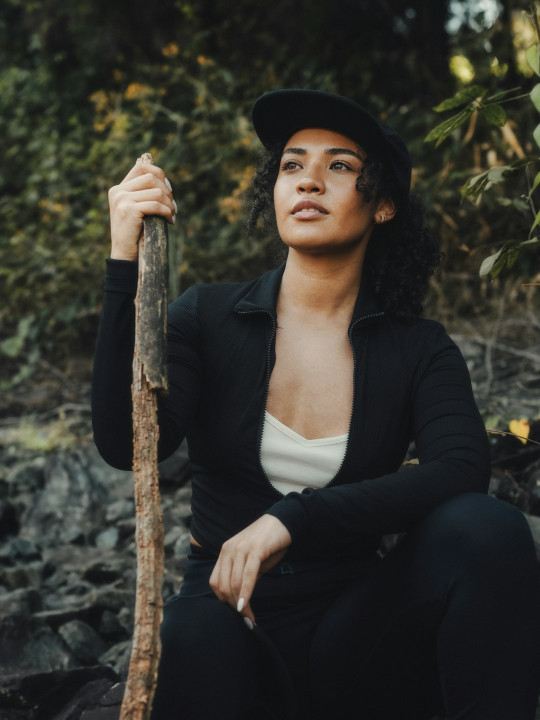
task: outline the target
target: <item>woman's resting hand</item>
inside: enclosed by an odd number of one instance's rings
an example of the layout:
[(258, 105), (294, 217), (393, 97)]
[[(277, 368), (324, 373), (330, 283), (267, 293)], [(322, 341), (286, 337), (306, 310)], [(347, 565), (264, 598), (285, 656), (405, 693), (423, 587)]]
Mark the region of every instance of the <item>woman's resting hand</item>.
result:
[(256, 582), (261, 575), (278, 563), (291, 543), (291, 535), (281, 521), (274, 516), (266, 514), (224, 543), (210, 579), (210, 586), (221, 601), (226, 602), (251, 621), (256, 621), (250, 606), (250, 601)]
[(166, 219), (170, 223), (174, 223), (177, 208), (172, 193), (171, 186), (164, 173), (161, 169), (153, 165), (140, 163), (134, 166), (119, 185), (112, 187), (109, 191), (109, 200), (111, 224), (111, 258), (123, 260), (138, 260), (138, 243), (142, 229), (144, 215), (158, 215)]

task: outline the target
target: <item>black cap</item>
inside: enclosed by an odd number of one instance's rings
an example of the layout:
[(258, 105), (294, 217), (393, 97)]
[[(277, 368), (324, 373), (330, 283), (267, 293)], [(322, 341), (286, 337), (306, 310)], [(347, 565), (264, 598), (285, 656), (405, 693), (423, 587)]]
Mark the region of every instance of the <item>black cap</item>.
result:
[(368, 153), (375, 152), (392, 168), (402, 198), (406, 198), (410, 190), (411, 174), (411, 160), (405, 143), (393, 129), (385, 125), (357, 103), (345, 97), (327, 92), (307, 89), (286, 89), (267, 93), (259, 97), (253, 105), (252, 114), (253, 125), (263, 145), (269, 149), (278, 146), (283, 147), (293, 134), (304, 128), (322, 128), (339, 132), (359, 144)]

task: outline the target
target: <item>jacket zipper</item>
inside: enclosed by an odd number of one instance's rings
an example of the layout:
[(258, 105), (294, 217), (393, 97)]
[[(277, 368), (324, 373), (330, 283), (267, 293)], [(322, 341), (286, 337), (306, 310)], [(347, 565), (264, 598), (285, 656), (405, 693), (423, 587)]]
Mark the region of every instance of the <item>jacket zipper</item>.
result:
[(283, 495), (273, 484), (267, 475), (264, 469), (261, 456), (262, 452), (262, 446), (264, 421), (269, 391), (269, 386), (271, 371), (271, 351), (277, 330), (277, 322), (273, 314), (269, 311), (265, 309), (246, 311), (237, 310), (238, 313), (244, 315), (261, 313), (265, 313), (271, 318), (272, 324), (272, 332), (267, 347), (266, 380), (263, 409), (259, 424), (258, 433), (259, 440), (258, 455), (258, 463), (263, 476), (269, 485), (281, 496)]
[(351, 324), (348, 329), (348, 336), (353, 358), (353, 396), (351, 412), (348, 431), (346, 448), (340, 465), (332, 479), (324, 487), (329, 487), (337, 478), (345, 462), (348, 452), (356, 401), (356, 382), (357, 360), (354, 344), (352, 338), (353, 329), (357, 324), (366, 320), (378, 317), (383, 316), (384, 312), (375, 313), (360, 317)]
[[(271, 351), (277, 330), (277, 322), (271, 312), (265, 309), (257, 310), (245, 311), (237, 310), (238, 313), (244, 315), (262, 313), (268, 314), (272, 321), (272, 330), (267, 349), (267, 357), (266, 380), (265, 395), (262, 416), (259, 425), (259, 439), (258, 460), (261, 471), (268, 483), (282, 498), (284, 494), (276, 488), (268, 477), (263, 467), (261, 458), (264, 420), (266, 409), (269, 390), (271, 357)], [(353, 330), (357, 324), (366, 320), (383, 316), (384, 312), (370, 314), (359, 318), (348, 328), (349, 345), (350, 344), (353, 357), (353, 400), (349, 424), (347, 442), (344, 455), (339, 467), (335, 474), (332, 478), (324, 487), (330, 486), (338, 476), (344, 464), (348, 451), (350, 440), (350, 436), (355, 409), (356, 387), (356, 379), (357, 359), (352, 337)]]

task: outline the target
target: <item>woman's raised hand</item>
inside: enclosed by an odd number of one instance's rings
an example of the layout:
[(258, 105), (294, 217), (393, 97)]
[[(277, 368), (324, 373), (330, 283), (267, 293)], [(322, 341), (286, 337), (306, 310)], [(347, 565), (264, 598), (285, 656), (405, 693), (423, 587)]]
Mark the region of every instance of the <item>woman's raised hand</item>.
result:
[(158, 215), (166, 219), (170, 223), (174, 223), (177, 209), (170, 184), (162, 170), (156, 166), (143, 163), (134, 166), (119, 185), (112, 187), (109, 191), (109, 201), (111, 224), (111, 259), (138, 260), (138, 242), (142, 231), (143, 219), (145, 215)]
[(220, 600), (226, 602), (248, 619), (246, 624), (254, 623), (255, 619), (250, 606), (250, 601), (256, 582), (261, 575), (278, 563), (291, 543), (291, 535), (282, 522), (272, 515), (266, 514), (224, 543), (209, 581), (212, 589)]

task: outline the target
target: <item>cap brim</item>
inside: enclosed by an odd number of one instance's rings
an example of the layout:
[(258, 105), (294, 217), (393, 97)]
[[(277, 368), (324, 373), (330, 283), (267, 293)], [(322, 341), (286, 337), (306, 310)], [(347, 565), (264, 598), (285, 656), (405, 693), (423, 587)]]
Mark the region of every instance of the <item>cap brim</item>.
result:
[(256, 100), (252, 110), (253, 125), (263, 145), (267, 148), (283, 147), (290, 137), (301, 129), (315, 127), (333, 130), (348, 137), (367, 150), (378, 150), (386, 154), (384, 134), (378, 121), (366, 110), (354, 102), (344, 97), (320, 91), (303, 89), (286, 89), (267, 93)]

